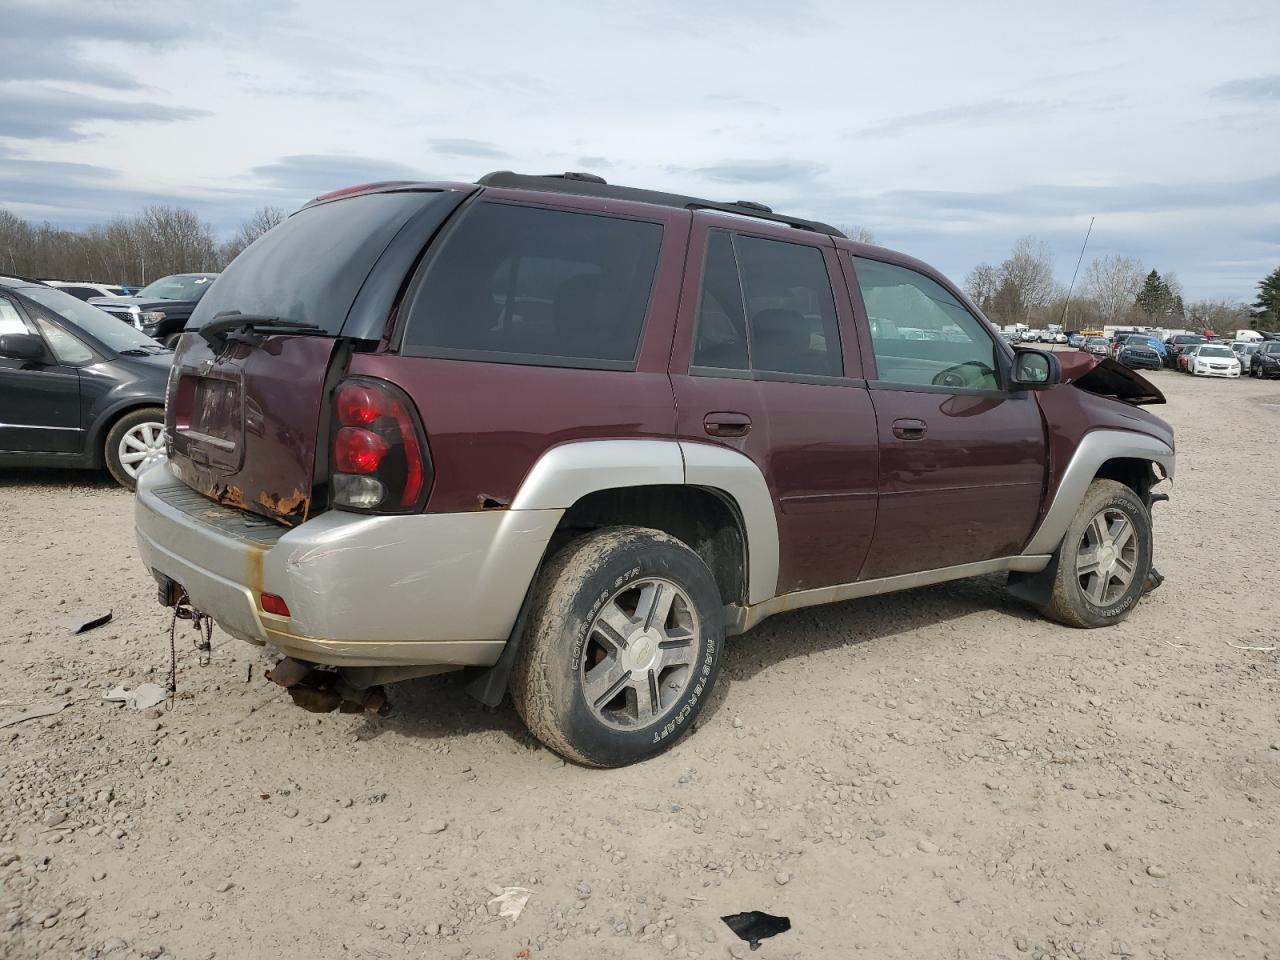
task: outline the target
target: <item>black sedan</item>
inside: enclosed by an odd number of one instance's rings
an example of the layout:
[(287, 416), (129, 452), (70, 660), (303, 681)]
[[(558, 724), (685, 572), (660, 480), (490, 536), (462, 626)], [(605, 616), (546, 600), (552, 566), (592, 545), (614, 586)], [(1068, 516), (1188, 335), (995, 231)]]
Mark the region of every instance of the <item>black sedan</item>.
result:
[(0, 448), (0, 466), (60, 466), (99, 469), (105, 466), (120, 484), (132, 490), (139, 472), (164, 456), (164, 399), (173, 352), (126, 324), (60, 290), (37, 282), (0, 277)]
[(1249, 371), (1251, 376), (1264, 379), (1273, 379), (1280, 378), (1280, 340), (1268, 340), (1259, 344), (1258, 351), (1251, 356)]
[(194, 273), (166, 276), (144, 287), (133, 297), (94, 297), (87, 302), (122, 319), (166, 346), (174, 347), (197, 303), (219, 275), (213, 273)]

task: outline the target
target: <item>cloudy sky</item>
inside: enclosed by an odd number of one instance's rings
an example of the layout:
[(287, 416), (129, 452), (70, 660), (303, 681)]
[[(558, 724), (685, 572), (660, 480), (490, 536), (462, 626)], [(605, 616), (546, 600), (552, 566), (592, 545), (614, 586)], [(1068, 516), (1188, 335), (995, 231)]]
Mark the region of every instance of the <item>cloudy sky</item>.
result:
[(532, 172), (589, 170), (616, 182), (733, 200), (750, 198), (791, 213), (868, 227), (881, 243), (928, 259), (958, 280), (979, 260), (999, 260), (1017, 237), (1031, 233), (1053, 246), (1059, 279), (1068, 280), (1090, 216), (1098, 217), (1088, 253), (1126, 252), (1182, 278), (1188, 298), (1253, 297), (1256, 280), (1280, 263), (1280, 27), (1273, 1), (1043, 3), (777, 0), (470, 2), (171, 0), (157, 3), (0, 0), (0, 206), (28, 218), (78, 226), (159, 202), (188, 204), (224, 233), (262, 203), (294, 208), (320, 192), (366, 180), (409, 177), (471, 180), (495, 168)]

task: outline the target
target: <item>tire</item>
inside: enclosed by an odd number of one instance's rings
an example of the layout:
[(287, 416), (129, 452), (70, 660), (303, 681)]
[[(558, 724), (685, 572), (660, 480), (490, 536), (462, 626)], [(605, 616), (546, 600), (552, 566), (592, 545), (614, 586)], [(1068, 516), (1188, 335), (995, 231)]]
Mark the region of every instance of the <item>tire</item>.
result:
[(176, 333), (170, 334), (162, 338), (162, 345), (170, 349), (175, 349), (182, 335), (181, 331)]
[(104, 462), (112, 477), (122, 486), (130, 490), (135, 489), (137, 473), (152, 463), (163, 453), (164, 441), (164, 411), (162, 407), (145, 407), (130, 411), (115, 422), (107, 433), (104, 443)]
[[(568, 543), (548, 561), (534, 582), (533, 605), (512, 674), (511, 689), (514, 704), (530, 731), (549, 748), (572, 762), (595, 767), (618, 767), (645, 760), (668, 749), (693, 726), (710, 695), (719, 671), (724, 640), (723, 606), (718, 587), (706, 564), (682, 542), (658, 530), (628, 526), (600, 529)], [(668, 616), (659, 624), (644, 626), (643, 611), (657, 596), (667, 598)]]
[[(1089, 487), (1054, 557), (1056, 569), (1050, 601), (1039, 608), (1046, 617), (1069, 626), (1091, 628), (1113, 625), (1127, 617), (1141, 597), (1152, 566), (1152, 526), (1148, 508), (1132, 489), (1116, 481), (1097, 479)], [(1100, 573), (1087, 574), (1090, 546), (1096, 544), (1107, 545), (1105, 537), (1124, 534), (1117, 522), (1122, 518), (1127, 521), (1130, 536), (1122, 545), (1114, 561)], [(1106, 532), (1093, 523), (1101, 517)], [(1119, 582), (1127, 570), (1129, 578), (1123, 585)], [(1104, 553), (1102, 561), (1106, 564), (1111, 555)]]

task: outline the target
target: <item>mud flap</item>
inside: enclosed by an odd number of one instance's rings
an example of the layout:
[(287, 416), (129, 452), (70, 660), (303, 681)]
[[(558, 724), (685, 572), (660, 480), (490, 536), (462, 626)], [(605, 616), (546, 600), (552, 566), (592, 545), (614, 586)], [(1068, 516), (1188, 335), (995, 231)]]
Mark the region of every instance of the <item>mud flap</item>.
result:
[(1046, 605), (1050, 602), (1060, 559), (1060, 550), (1054, 552), (1049, 564), (1042, 570), (1036, 573), (1012, 571), (1008, 574), (1007, 589), (1013, 596), (1038, 608)]
[(507, 691), (515, 660), (523, 640), (527, 620), (531, 609), (533, 589), (538, 580), (538, 573), (532, 579), (512, 630), (497, 662), (492, 666), (478, 671), (467, 683), (464, 689), (467, 694), (487, 707), (496, 708), (500, 705)]

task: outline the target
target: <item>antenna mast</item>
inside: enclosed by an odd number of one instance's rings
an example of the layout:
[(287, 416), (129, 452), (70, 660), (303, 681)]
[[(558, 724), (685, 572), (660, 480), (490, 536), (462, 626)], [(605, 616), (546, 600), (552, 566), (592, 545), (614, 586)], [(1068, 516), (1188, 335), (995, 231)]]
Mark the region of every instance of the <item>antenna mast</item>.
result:
[(1086, 234), (1069, 287), (1063, 310), (1062, 319), (1062, 326), (1065, 331), (1068, 310), (1072, 292), (1079, 268), (1082, 262), (1085, 251), (1096, 217), (1091, 217), (1090, 223), (1088, 228)]

